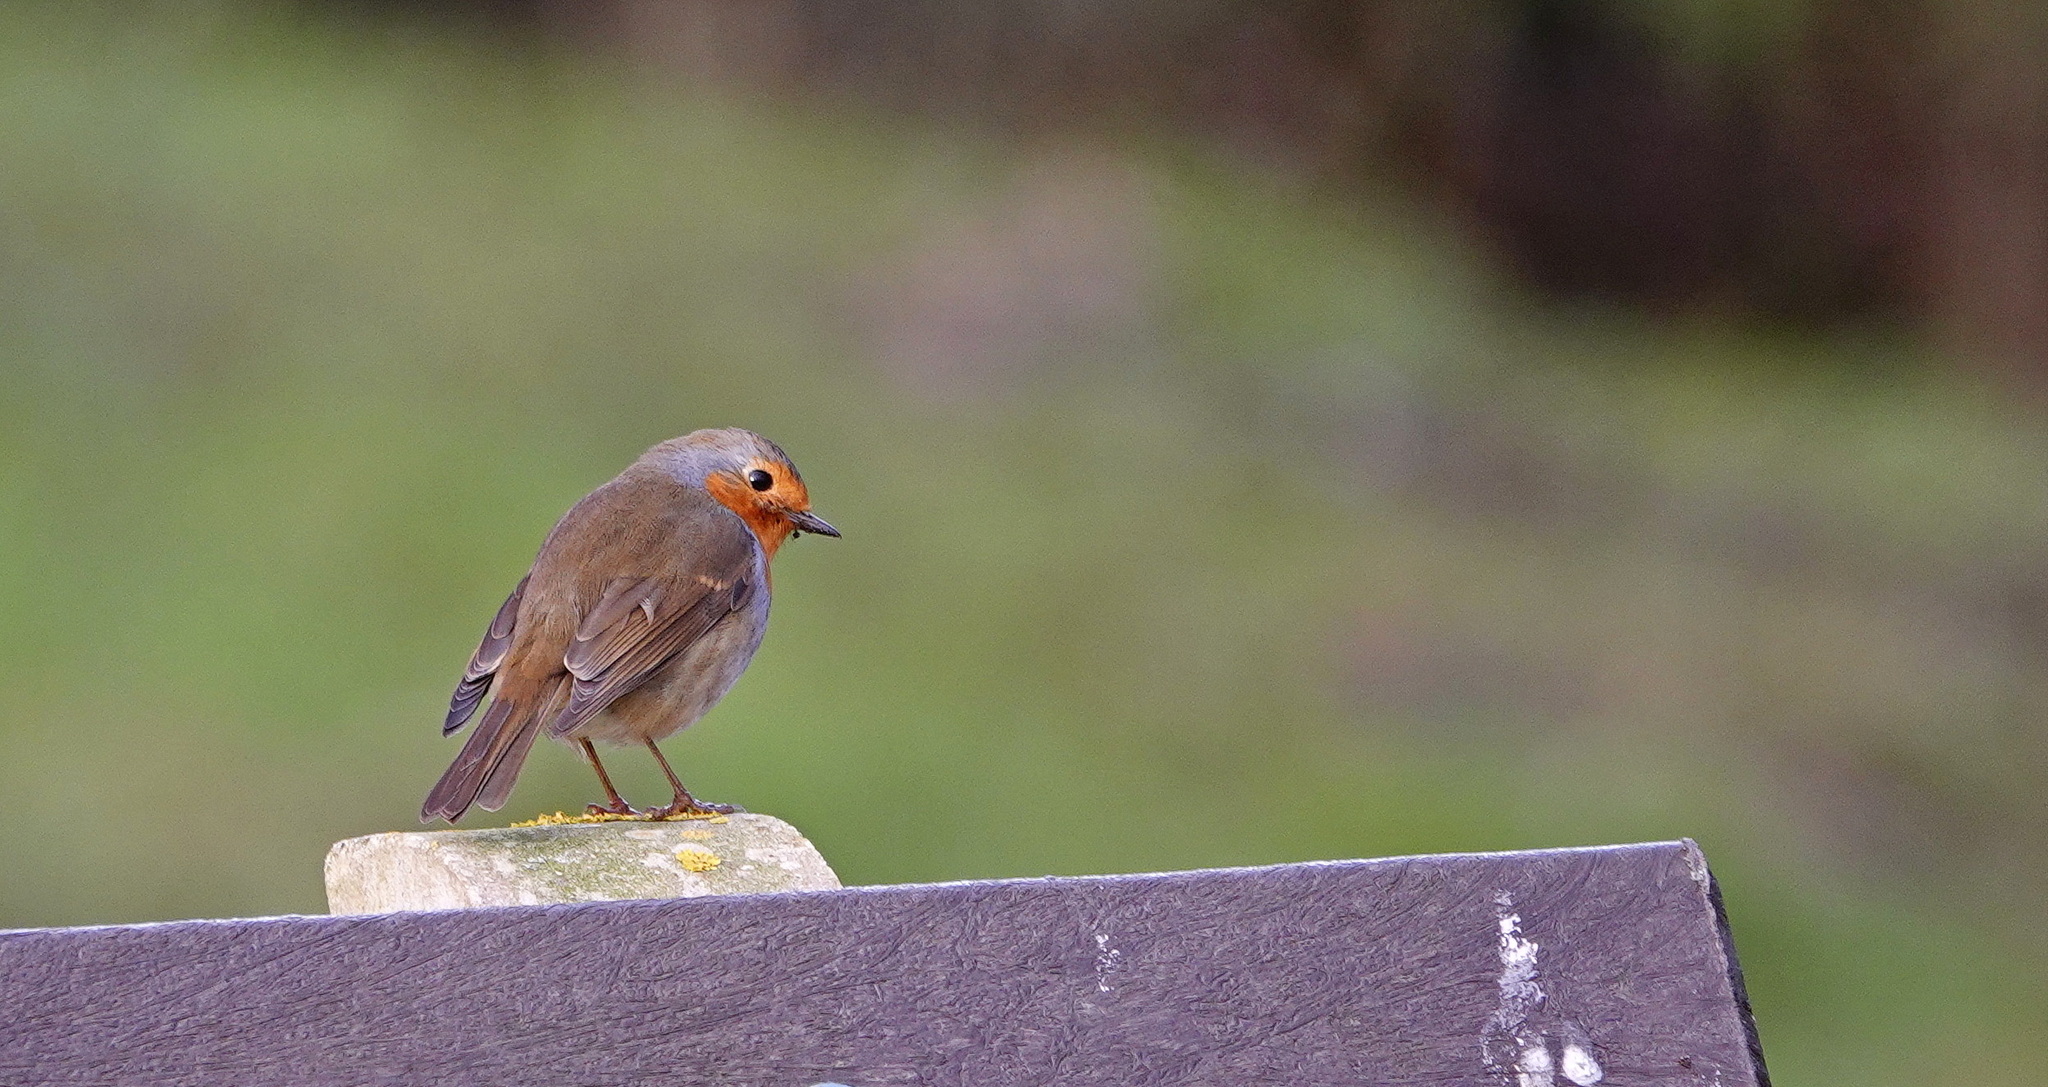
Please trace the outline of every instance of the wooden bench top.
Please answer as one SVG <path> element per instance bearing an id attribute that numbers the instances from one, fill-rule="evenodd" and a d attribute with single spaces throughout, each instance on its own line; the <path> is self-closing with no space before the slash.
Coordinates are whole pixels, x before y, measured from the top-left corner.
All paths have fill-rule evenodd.
<path id="1" fill-rule="evenodd" d="M 381 1084 L 810 1086 L 1189 1085 L 1691 1084 L 1740 1087 L 1768 1083 L 1721 909 L 1702 855 L 1689 841 L 1597 848 L 1319 863 L 1150 875 L 987 881 L 736 897 L 335 917 L 202 921 L 0 933 L 0 1084 L 299 1085 Z"/>

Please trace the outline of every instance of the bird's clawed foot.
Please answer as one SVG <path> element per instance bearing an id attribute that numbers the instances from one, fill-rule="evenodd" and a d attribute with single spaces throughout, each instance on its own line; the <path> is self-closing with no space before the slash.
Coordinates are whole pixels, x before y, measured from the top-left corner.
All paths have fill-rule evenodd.
<path id="1" fill-rule="evenodd" d="M 671 804 L 662 807 L 650 809 L 643 813 L 644 817 L 655 821 L 718 815 L 727 815 L 745 810 L 735 805 L 698 801 L 685 792 L 677 796 Z"/>
<path id="2" fill-rule="evenodd" d="M 686 794 L 668 805 L 645 809 L 634 809 L 623 801 L 608 805 L 592 803 L 586 806 L 586 816 L 604 820 L 632 820 L 663 821 L 727 815 L 744 811 L 740 806 L 698 801 Z"/>

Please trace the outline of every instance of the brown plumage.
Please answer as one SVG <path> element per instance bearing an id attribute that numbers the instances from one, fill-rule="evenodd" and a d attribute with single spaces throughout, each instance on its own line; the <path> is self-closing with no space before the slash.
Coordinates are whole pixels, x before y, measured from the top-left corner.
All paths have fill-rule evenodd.
<path id="1" fill-rule="evenodd" d="M 790 534 L 806 531 L 835 536 L 840 533 L 809 512 L 808 490 L 780 447 L 747 430 L 704 430 L 659 444 L 612 480 L 577 503 L 552 529 L 531 569 L 499 609 L 454 691 L 443 732 L 458 731 L 489 694 L 491 704 L 422 807 L 421 820 L 457 819 L 473 804 L 493 811 L 503 806 L 534 741 L 542 731 L 582 747 L 609 799 L 592 811 L 632 812 L 613 787 L 591 743 L 643 743 L 660 763 L 675 790 L 672 803 L 647 815 L 731 809 L 693 799 L 654 743 L 700 718 L 735 682 L 760 644 L 769 611 L 768 560 Z"/>

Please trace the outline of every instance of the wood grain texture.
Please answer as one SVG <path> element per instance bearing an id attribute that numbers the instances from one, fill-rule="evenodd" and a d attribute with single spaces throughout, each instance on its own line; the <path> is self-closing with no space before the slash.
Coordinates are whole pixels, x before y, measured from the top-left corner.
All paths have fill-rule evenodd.
<path id="1" fill-rule="evenodd" d="M 1311 864 L 1159 875 L 982 882 L 761 896 L 323 918 L 286 918 L 0 933 L 0 1084 L 280 1084 L 812 1085 L 1289 1085 L 1574 1083 L 1596 1064 L 1602 1085 L 1767 1083 L 1704 860 L 1689 842 L 1605 848 Z"/>

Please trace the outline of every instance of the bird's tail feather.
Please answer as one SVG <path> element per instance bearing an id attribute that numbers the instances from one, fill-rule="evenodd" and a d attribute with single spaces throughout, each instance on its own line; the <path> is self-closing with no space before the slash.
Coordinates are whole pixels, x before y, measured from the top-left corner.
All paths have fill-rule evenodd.
<path id="1" fill-rule="evenodd" d="M 422 823 L 442 818 L 453 824 L 478 798 L 480 793 L 502 772 L 503 783 L 497 790 L 497 803 L 485 805 L 490 811 L 500 807 L 537 732 L 537 715 L 523 710 L 520 703 L 501 697 L 493 702 L 465 742 L 460 753 L 427 796 L 420 813 Z"/>
<path id="2" fill-rule="evenodd" d="M 452 824 L 473 805 L 494 812 L 504 806 L 543 723 L 559 712 L 571 688 L 566 673 L 552 686 L 543 686 L 537 699 L 497 697 L 485 712 L 455 760 L 427 796 L 420 815 L 422 823 L 441 817 Z"/>
<path id="3" fill-rule="evenodd" d="M 535 740 L 541 729 L 542 719 L 539 713 L 527 715 L 496 761 L 487 770 L 475 797 L 476 805 L 487 811 L 497 811 L 504 806 Z"/>

